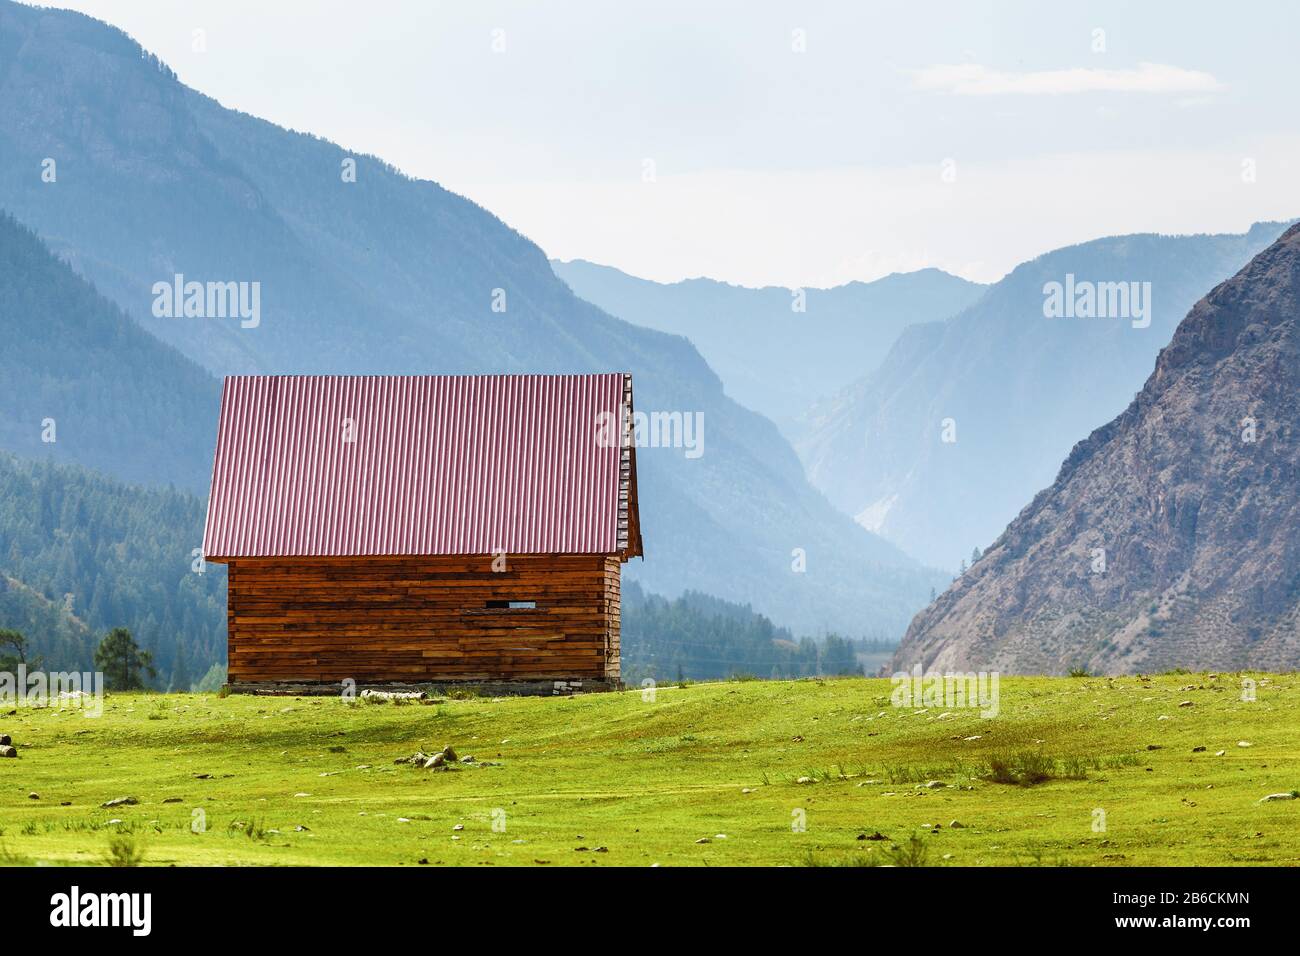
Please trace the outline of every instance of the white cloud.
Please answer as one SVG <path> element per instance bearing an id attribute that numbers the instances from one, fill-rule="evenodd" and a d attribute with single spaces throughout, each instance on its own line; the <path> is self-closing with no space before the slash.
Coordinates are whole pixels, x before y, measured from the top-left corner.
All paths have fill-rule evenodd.
<path id="1" fill-rule="evenodd" d="M 968 96 L 1021 94 L 1026 95 L 1051 95 L 1098 92 L 1171 93 L 1210 93 L 1223 89 L 1223 85 L 1210 73 L 1162 64 L 1142 63 L 1135 69 L 1075 68 L 1070 69 L 1020 72 L 1000 71 L 978 64 L 933 65 L 912 72 L 919 89 Z"/>

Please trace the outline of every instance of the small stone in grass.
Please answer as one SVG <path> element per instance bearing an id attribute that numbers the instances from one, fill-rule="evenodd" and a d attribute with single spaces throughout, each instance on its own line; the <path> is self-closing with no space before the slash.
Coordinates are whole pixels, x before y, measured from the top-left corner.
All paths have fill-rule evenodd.
<path id="1" fill-rule="evenodd" d="M 1270 794 L 1262 798 L 1259 802 L 1294 800 L 1300 797 L 1300 792 L 1294 791 L 1289 792 L 1285 792 Z"/>
<path id="2" fill-rule="evenodd" d="M 696 844 L 708 844 L 712 842 L 709 838 L 705 837 L 706 838 L 701 838 L 695 841 Z"/>
<path id="3" fill-rule="evenodd" d="M 101 804 L 101 807 L 107 808 L 125 805 L 134 805 L 138 804 L 138 799 L 132 795 L 112 799 Z"/>

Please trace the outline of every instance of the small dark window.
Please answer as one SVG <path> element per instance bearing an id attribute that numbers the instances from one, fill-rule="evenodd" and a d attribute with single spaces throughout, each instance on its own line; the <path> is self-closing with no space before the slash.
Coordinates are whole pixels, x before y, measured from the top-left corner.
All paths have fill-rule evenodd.
<path id="1" fill-rule="evenodd" d="M 515 601 L 493 600 L 487 602 L 486 606 L 490 609 L 535 609 L 537 605 L 535 601 Z"/>

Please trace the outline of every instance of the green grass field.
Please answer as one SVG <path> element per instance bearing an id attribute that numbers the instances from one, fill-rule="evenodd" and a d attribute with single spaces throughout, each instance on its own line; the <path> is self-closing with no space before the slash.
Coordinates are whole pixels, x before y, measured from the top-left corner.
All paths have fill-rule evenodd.
<path id="1" fill-rule="evenodd" d="M 1300 675 L 1189 675 L 1136 678 L 1004 678 L 998 716 L 892 707 L 888 679 L 720 683 L 658 688 L 652 703 L 638 691 L 581 697 L 448 700 L 437 704 L 375 704 L 334 699 L 111 694 L 98 720 L 66 708 L 21 708 L 0 712 L 0 731 L 12 735 L 20 757 L 0 761 L 0 862 L 90 864 L 137 859 L 148 865 L 774 865 L 922 863 L 928 865 L 1232 865 L 1300 863 L 1300 799 L 1261 802 L 1261 797 L 1300 788 Z M 396 758 L 449 745 L 478 762 L 441 772 L 393 763 Z M 1242 676 L 1257 680 L 1257 700 L 1241 700 Z M 119 797 L 135 797 L 136 805 L 100 806 Z"/>

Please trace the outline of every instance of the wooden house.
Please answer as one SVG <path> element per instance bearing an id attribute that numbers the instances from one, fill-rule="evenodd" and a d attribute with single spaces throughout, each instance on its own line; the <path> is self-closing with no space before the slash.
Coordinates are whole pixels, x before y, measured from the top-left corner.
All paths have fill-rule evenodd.
<path id="1" fill-rule="evenodd" d="M 403 376 L 238 376 L 225 379 L 204 540 L 205 559 L 228 566 L 228 680 L 233 688 L 255 690 L 289 684 L 356 685 L 511 681 L 538 688 L 557 681 L 600 687 L 619 684 L 620 564 L 641 553 L 630 374 L 590 375 Z"/>

